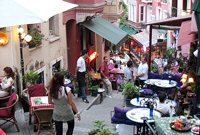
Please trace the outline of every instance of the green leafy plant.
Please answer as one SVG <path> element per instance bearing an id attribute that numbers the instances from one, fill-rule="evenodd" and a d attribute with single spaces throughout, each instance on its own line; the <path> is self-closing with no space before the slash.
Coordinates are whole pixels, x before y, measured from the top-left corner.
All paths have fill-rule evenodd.
<path id="1" fill-rule="evenodd" d="M 91 79 L 92 81 L 93 76 L 92 75 L 88 70 L 86 73 L 86 77 L 87 75 L 85 82 L 86 80 L 86 86 L 87 88 L 91 88 L 92 84 Z"/>
<path id="2" fill-rule="evenodd" d="M 96 85 L 89 88 L 91 89 L 89 90 L 94 91 L 98 91 L 99 85 Z"/>
<path id="3" fill-rule="evenodd" d="M 42 39 L 44 38 L 44 34 L 40 33 L 42 32 L 40 31 L 36 28 L 31 28 L 31 25 L 28 25 L 28 33 L 32 36 L 32 40 L 28 43 L 30 48 L 35 47 L 39 47 L 42 43 Z"/>
<path id="4" fill-rule="evenodd" d="M 24 76 L 21 78 L 25 79 L 25 80 L 27 84 L 27 86 L 30 86 L 38 84 L 37 83 L 38 78 L 40 77 L 38 73 L 36 71 L 35 73 L 32 71 L 28 72 L 26 72 Z"/>
<path id="5" fill-rule="evenodd" d="M 94 123 L 94 127 L 96 127 L 96 129 L 94 129 L 89 132 L 88 131 L 88 135 L 119 135 L 117 131 L 117 133 L 112 133 L 109 129 L 105 129 L 103 128 L 109 125 L 103 124 L 105 121 L 101 121 L 97 120 L 97 121 L 92 122 Z"/>
<path id="6" fill-rule="evenodd" d="M 135 97 L 137 96 L 135 95 L 140 95 L 139 89 L 140 91 L 139 87 L 138 87 L 132 83 L 128 82 L 130 83 L 124 84 L 122 84 L 124 89 L 122 93 L 124 95 L 129 99 L 131 99 Z"/>

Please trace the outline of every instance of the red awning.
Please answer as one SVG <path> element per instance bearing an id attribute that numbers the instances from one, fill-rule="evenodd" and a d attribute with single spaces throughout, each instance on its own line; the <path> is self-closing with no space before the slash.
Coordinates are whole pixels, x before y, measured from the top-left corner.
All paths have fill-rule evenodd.
<path id="1" fill-rule="evenodd" d="M 182 22 L 180 31 L 178 39 L 178 46 L 179 46 L 189 43 L 193 42 L 198 40 L 197 34 L 195 33 L 191 33 L 191 20 L 186 21 Z"/>

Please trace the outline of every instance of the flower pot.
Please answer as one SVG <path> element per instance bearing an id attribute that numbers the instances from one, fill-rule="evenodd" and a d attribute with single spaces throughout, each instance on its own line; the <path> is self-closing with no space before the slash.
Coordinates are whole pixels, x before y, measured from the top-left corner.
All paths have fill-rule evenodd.
<path id="1" fill-rule="evenodd" d="M 126 106 L 129 107 L 133 107 L 133 106 L 130 102 L 131 99 L 128 99 L 126 96 Z"/>
<path id="2" fill-rule="evenodd" d="M 98 93 L 98 91 L 90 91 L 92 92 L 92 96 L 96 97 Z"/>
<path id="3" fill-rule="evenodd" d="M 90 89 L 85 89 L 86 96 L 87 95 L 91 95 L 91 93 Z"/>

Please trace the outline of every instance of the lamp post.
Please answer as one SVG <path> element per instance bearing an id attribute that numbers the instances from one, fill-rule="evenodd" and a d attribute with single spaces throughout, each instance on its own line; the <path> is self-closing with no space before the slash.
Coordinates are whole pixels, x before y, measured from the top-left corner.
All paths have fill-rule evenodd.
<path id="1" fill-rule="evenodd" d="M 30 35 L 26 35 L 24 32 L 23 34 L 24 30 L 21 26 L 20 24 L 17 30 L 18 34 L 19 34 L 20 44 L 20 52 L 21 64 L 22 78 L 22 85 L 24 90 L 26 87 L 26 83 L 24 77 L 23 79 L 24 73 L 24 67 L 23 52 L 23 46 L 24 48 L 23 40 L 27 41 L 25 42 L 29 42 L 33 39 L 32 38 Z"/>

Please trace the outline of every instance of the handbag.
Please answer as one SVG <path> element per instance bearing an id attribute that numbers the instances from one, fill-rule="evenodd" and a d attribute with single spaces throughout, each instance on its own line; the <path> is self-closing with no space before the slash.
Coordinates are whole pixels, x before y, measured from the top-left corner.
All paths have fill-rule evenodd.
<path id="1" fill-rule="evenodd" d="M 65 93 L 68 97 L 68 93 L 66 91 L 66 87 L 64 87 L 65 91 Z M 72 110 L 74 114 L 75 116 L 76 114 L 76 113 L 72 107 Z"/>

